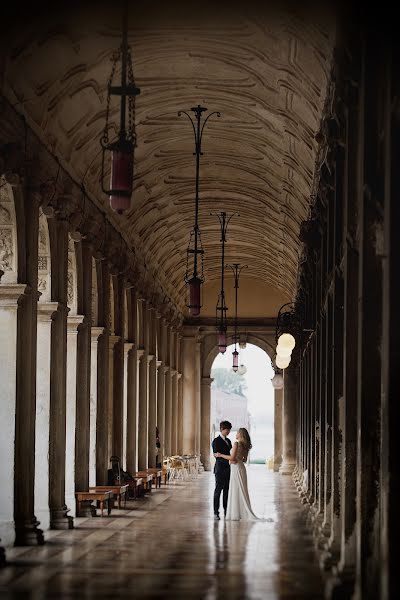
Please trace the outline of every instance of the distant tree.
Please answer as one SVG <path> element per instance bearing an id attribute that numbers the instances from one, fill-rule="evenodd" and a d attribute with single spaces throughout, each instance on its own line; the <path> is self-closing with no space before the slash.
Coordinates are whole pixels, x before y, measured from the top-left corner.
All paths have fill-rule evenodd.
<path id="1" fill-rule="evenodd" d="M 219 389 L 228 393 L 234 393 L 242 396 L 244 395 L 243 391 L 247 389 L 247 385 L 244 376 L 238 374 L 229 369 L 223 368 L 213 368 L 211 374 L 211 376 L 214 380 L 212 385 Z"/>

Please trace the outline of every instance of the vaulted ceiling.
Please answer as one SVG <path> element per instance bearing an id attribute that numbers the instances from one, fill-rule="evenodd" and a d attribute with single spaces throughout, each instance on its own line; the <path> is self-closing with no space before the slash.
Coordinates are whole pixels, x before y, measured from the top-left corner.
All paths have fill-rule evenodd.
<path id="1" fill-rule="evenodd" d="M 137 148 L 135 158 L 135 189 L 131 212 L 122 216 L 110 214 L 110 220 L 126 234 L 160 281 L 169 296 L 183 309 L 186 250 L 194 215 L 194 176 L 193 135 L 189 122 L 176 114 L 197 104 L 221 112 L 221 118 L 210 120 L 204 134 L 200 189 L 200 223 L 205 254 L 206 295 L 217 291 L 220 268 L 220 238 L 217 219 L 209 212 L 240 212 L 231 222 L 228 233 L 226 261 L 249 264 L 242 283 L 241 315 L 273 316 L 280 304 L 293 297 L 300 249 L 299 224 L 307 215 L 317 147 L 316 139 L 329 77 L 334 31 L 327 14 L 297 14 L 289 10 L 270 10 L 243 1 L 237 8 L 221 3 L 194 5 L 179 3 L 130 3 L 129 37 L 133 52 L 135 81 L 142 90 L 136 104 Z M 12 33 L 6 67 L 5 94 L 27 118 L 29 123 L 79 182 L 83 182 L 94 199 L 106 208 L 109 199 L 101 193 L 99 184 L 101 156 L 99 141 L 104 124 L 107 84 L 111 66 L 110 57 L 120 42 L 120 6 L 92 7 L 42 16 Z M 206 299 L 206 313 L 213 314 L 216 297 Z M 117 126 L 117 111 L 112 114 Z"/>

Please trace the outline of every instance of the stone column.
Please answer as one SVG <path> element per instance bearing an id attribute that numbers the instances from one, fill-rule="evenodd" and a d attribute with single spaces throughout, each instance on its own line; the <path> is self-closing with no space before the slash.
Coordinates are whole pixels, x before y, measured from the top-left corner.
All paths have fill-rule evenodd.
<path id="1" fill-rule="evenodd" d="M 114 397 L 115 385 L 114 381 L 116 376 L 114 365 L 115 367 L 114 352 L 115 348 L 121 339 L 119 335 L 110 335 L 108 341 L 108 369 L 109 367 L 108 376 L 108 408 L 107 412 L 108 434 L 108 440 L 107 444 L 108 452 L 108 462 L 114 453 Z"/>
<path id="2" fill-rule="evenodd" d="M 157 413 L 157 363 L 155 355 L 148 355 L 149 371 L 149 403 L 148 426 L 148 464 L 149 468 L 155 468 L 156 464 L 156 435 Z"/>
<path id="3" fill-rule="evenodd" d="M 201 448 L 201 339 L 196 335 L 195 357 L 194 376 L 195 374 L 194 384 L 195 400 L 196 412 L 195 410 L 196 418 L 195 425 L 196 431 L 195 454 L 200 456 Z"/>
<path id="4" fill-rule="evenodd" d="M 178 454 L 182 455 L 183 451 L 183 401 L 182 378 L 182 374 L 181 372 L 177 374 L 178 384 Z"/>
<path id="5" fill-rule="evenodd" d="M 49 445 L 50 423 L 50 388 L 51 366 L 51 339 L 52 317 L 57 312 L 59 305 L 55 302 L 44 302 L 38 304 L 37 343 L 37 356 L 36 419 L 35 464 L 35 510 L 43 529 L 48 529 L 50 525 L 49 492 Z"/>
<path id="6" fill-rule="evenodd" d="M 206 377 L 202 377 L 201 382 L 201 452 L 200 450 L 201 461 L 205 470 L 211 470 L 210 450 L 211 444 L 210 422 L 211 420 L 211 386 L 213 379 Z"/>
<path id="7" fill-rule="evenodd" d="M 283 425 L 282 420 L 283 398 L 283 388 L 279 389 L 274 389 L 274 471 L 278 472 L 282 463 L 282 455 L 283 451 L 282 444 L 282 432 Z"/>
<path id="8" fill-rule="evenodd" d="M 283 475 L 292 474 L 296 463 L 296 408 L 297 386 L 297 378 L 293 367 L 289 366 L 284 372 L 283 405 L 283 411 L 282 418 L 283 426 L 282 430 L 283 434 L 282 445 L 282 464 L 278 472 Z"/>
<path id="9" fill-rule="evenodd" d="M 16 445 L 16 420 L 18 389 L 17 391 L 18 369 L 23 369 L 24 355 L 19 344 L 24 342 L 18 335 L 18 328 L 21 320 L 20 313 L 25 296 L 31 292 L 24 284 L 0 284 L 0 416 L 2 427 L 2 432 L 0 438 L 0 446 L 2 459 L 0 495 L 0 538 L 5 545 L 12 545 L 16 539 L 16 530 L 14 520 L 15 488 L 18 492 L 18 483 L 14 480 L 17 474 L 14 468 Z M 35 543 L 43 541 L 43 536 L 36 520 L 32 518 L 27 523 L 27 529 L 31 528 L 32 536 L 20 536 L 20 543 Z M 24 474 L 19 474 L 20 478 Z"/>
<path id="10" fill-rule="evenodd" d="M 139 395 L 138 391 L 139 373 L 138 375 L 139 365 L 138 352 L 135 347 L 128 353 L 128 357 L 127 402 L 127 454 L 126 459 L 128 472 L 133 473 L 138 470 L 138 401 Z"/>
<path id="11" fill-rule="evenodd" d="M 124 342 L 124 367 L 123 372 L 124 376 L 123 387 L 123 397 L 122 424 L 123 430 L 122 449 L 121 464 L 124 470 L 127 470 L 127 460 L 128 438 L 128 426 L 131 426 L 131 424 L 128 425 L 128 401 L 129 371 L 129 354 L 133 348 L 134 344 L 130 342 Z"/>
<path id="12" fill-rule="evenodd" d="M 49 466 L 50 474 L 49 488 L 50 502 L 50 528 L 55 529 L 68 529 L 73 527 L 73 518 L 67 514 L 69 510 L 65 502 L 66 454 L 66 394 L 67 360 L 67 317 L 68 313 L 67 302 L 68 248 L 68 222 L 64 220 L 49 219 L 49 230 L 52 248 L 52 285 L 54 298 L 58 300 L 60 304 L 57 313 L 53 316 L 51 341 L 51 393 L 50 416 Z"/>
<path id="13" fill-rule="evenodd" d="M 194 334 L 189 328 L 185 328 L 183 340 L 182 366 L 183 392 L 184 403 L 183 404 L 183 454 L 194 454 L 196 450 L 197 412 L 196 377 L 196 339 L 197 327 Z"/>
<path id="14" fill-rule="evenodd" d="M 171 416 L 171 420 L 172 424 L 171 429 L 171 450 L 172 454 L 178 454 L 178 384 L 177 373 L 176 369 L 172 369 L 171 388 L 172 405 Z"/>
<path id="15" fill-rule="evenodd" d="M 172 370 L 169 366 L 165 368 L 165 454 L 169 457 L 172 453 L 171 437 L 172 421 Z"/>
<path id="16" fill-rule="evenodd" d="M 98 344 L 99 338 L 104 332 L 104 327 L 91 327 L 91 354 L 90 358 L 91 364 L 90 375 L 91 373 L 90 388 L 90 406 L 89 441 L 89 486 L 93 486 L 96 485 L 96 457 L 97 453 L 96 448 L 96 430 L 97 418 L 98 396 Z"/>
<path id="17" fill-rule="evenodd" d="M 138 434 L 138 467 L 139 471 L 148 468 L 148 404 L 149 398 L 148 391 L 148 378 L 149 370 L 148 355 L 145 350 L 143 350 L 138 352 L 139 366 L 139 408 L 138 425 L 139 429 Z"/>
<path id="18" fill-rule="evenodd" d="M 81 315 L 68 316 L 67 323 L 67 371 L 66 394 L 66 448 L 65 489 L 65 497 L 67 505 L 71 507 L 71 512 L 72 516 L 76 516 L 75 505 L 75 491 L 87 491 L 85 490 L 75 490 L 76 457 L 75 454 L 76 430 L 77 382 L 77 349 L 78 327 L 83 323 L 84 317 Z"/>

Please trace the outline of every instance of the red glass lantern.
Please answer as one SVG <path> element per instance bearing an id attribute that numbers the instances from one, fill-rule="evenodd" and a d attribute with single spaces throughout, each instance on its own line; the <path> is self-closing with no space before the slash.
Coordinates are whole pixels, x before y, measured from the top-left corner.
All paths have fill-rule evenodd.
<path id="1" fill-rule="evenodd" d="M 236 351 L 236 347 L 232 354 L 233 358 L 233 364 L 232 368 L 234 372 L 237 372 L 238 370 L 238 362 L 239 354 L 237 350 Z"/>
<path id="2" fill-rule="evenodd" d="M 200 314 L 201 302 L 201 287 L 202 281 L 199 277 L 194 277 L 188 281 L 189 291 L 189 302 L 188 306 L 189 310 L 189 314 L 192 316 L 197 316 Z"/>
<path id="3" fill-rule="evenodd" d="M 111 208 L 120 214 L 129 209 L 131 204 L 131 199 L 133 187 L 133 164 L 134 148 L 132 143 L 128 142 L 118 142 L 111 148 L 111 169 L 110 192 L 110 202 Z"/>
<path id="4" fill-rule="evenodd" d="M 226 331 L 222 330 L 219 330 L 217 335 L 218 341 L 218 346 L 219 352 L 223 354 L 226 352 L 227 344 Z"/>

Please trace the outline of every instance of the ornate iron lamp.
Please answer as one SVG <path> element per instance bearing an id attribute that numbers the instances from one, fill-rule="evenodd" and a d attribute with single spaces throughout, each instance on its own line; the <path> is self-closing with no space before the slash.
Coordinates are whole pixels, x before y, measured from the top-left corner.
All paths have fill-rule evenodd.
<path id="1" fill-rule="evenodd" d="M 101 182 L 103 192 L 109 195 L 110 204 L 112 209 L 121 214 L 130 208 L 133 188 L 133 177 L 134 149 L 136 145 L 136 138 L 134 118 L 135 114 L 135 98 L 140 92 L 134 81 L 131 52 L 127 38 L 128 14 L 128 3 L 125 1 L 122 23 L 122 42 L 120 47 L 114 55 L 112 61 L 113 62 L 107 90 L 106 121 L 102 137 L 100 141 L 102 148 L 102 159 Z M 109 138 L 109 122 L 111 98 L 115 96 L 120 97 L 120 111 L 119 128 L 117 139 L 111 142 Z M 104 186 L 106 153 L 111 153 L 111 173 L 109 189 Z M 112 85 L 117 65 L 121 61 L 121 85 Z"/>
<path id="2" fill-rule="evenodd" d="M 231 216 L 227 217 L 227 213 L 222 212 L 217 215 L 219 221 L 221 233 L 221 282 L 221 290 L 217 300 L 216 311 L 216 318 L 217 340 L 219 352 L 223 354 L 225 353 L 227 345 L 227 310 L 224 287 L 225 263 L 225 246 L 227 229 L 230 221 L 234 215 L 241 216 L 234 212 Z M 214 215 L 214 212 L 209 214 Z"/>
<path id="3" fill-rule="evenodd" d="M 204 128 L 208 120 L 214 115 L 220 117 L 220 113 L 215 111 L 211 113 L 201 122 L 203 112 L 208 109 L 199 105 L 190 109 L 194 114 L 194 119 L 185 111 L 179 111 L 178 116 L 183 114 L 187 116 L 191 123 L 193 129 L 195 140 L 195 151 L 193 154 L 196 158 L 195 193 L 195 220 L 193 228 L 191 232 L 187 252 L 187 261 L 185 277 L 185 281 L 188 292 L 188 298 L 187 305 L 190 316 L 198 316 L 202 305 L 201 294 L 201 287 L 204 282 L 203 263 L 204 250 L 202 246 L 200 229 L 198 223 L 199 201 L 199 184 L 200 158 L 203 154 L 201 149 Z M 201 259 L 201 264 L 199 268 L 199 256 Z"/>
<path id="4" fill-rule="evenodd" d="M 285 303 L 279 310 L 277 320 L 275 337 L 277 342 L 275 362 L 277 368 L 281 370 L 287 368 L 291 360 L 291 355 L 296 343 L 296 337 L 299 338 L 303 330 L 302 318 L 296 310 L 295 304 L 291 303 Z"/>
<path id="5" fill-rule="evenodd" d="M 231 265 L 228 265 L 232 270 L 234 277 L 235 299 L 235 308 L 234 331 L 234 340 L 235 348 L 232 354 L 233 358 L 233 362 L 232 369 L 234 372 L 238 372 L 239 368 L 239 352 L 237 351 L 238 335 L 237 326 L 238 328 L 238 319 L 237 315 L 238 301 L 239 277 L 242 270 L 247 268 L 247 265 L 240 266 L 237 262 Z M 242 368 L 245 365 L 240 365 Z"/>

